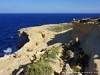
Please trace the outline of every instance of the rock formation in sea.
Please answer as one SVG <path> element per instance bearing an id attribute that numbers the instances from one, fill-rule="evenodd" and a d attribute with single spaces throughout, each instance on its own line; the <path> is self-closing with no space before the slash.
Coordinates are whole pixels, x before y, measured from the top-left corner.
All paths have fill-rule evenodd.
<path id="1" fill-rule="evenodd" d="M 87 19 L 77 20 L 74 19 L 71 23 L 55 24 L 39 26 L 35 27 L 23 28 L 18 31 L 19 34 L 18 45 L 19 50 L 16 52 L 10 55 L 0 58 L 0 75 L 77 75 L 99 75 L 100 73 L 100 57 L 99 59 L 100 53 L 100 39 L 99 41 L 100 36 L 99 31 L 100 33 L 100 18 L 85 18 Z"/>

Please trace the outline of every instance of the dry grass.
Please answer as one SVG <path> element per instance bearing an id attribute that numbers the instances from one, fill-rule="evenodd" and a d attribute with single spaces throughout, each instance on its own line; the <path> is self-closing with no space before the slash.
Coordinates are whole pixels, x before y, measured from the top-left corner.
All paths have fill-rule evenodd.
<path id="1" fill-rule="evenodd" d="M 61 32 L 69 29 L 73 27 L 73 25 L 71 24 L 61 24 L 59 25 L 55 26 L 57 25 L 47 28 L 47 29 L 54 32 Z"/>

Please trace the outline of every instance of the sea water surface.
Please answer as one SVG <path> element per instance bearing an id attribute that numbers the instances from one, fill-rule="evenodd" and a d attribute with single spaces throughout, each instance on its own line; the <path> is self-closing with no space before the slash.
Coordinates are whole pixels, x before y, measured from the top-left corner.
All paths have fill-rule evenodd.
<path id="1" fill-rule="evenodd" d="M 51 24 L 64 23 L 72 21 L 73 18 L 80 19 L 85 18 L 100 17 L 100 14 L 95 14 L 97 13 L 93 14 L 92 14 L 87 13 L 89 14 L 84 13 L 86 14 L 80 13 L 82 14 L 78 13 L 73 14 L 71 13 L 72 14 L 66 13 L 68 14 L 58 13 L 60 14 L 56 13 L 52 14 L 54 13 L 49 14 L 51 13 L 46 14 L 48 13 L 36 14 L 37 13 L 33 14 L 21 14 L 23 13 L 19 14 L 10 14 L 12 13 L 8 14 L 2 14 L 4 13 L 0 14 L 0 56 L 4 56 L 6 53 L 7 52 L 12 53 L 18 50 L 17 47 L 18 34 L 17 34 L 19 29 L 28 27 L 33 26 L 37 26 L 45 24 Z"/>

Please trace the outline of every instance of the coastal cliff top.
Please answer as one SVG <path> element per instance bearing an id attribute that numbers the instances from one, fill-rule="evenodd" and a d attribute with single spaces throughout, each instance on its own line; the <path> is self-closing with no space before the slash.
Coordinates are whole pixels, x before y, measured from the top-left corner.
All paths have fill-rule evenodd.
<path id="1" fill-rule="evenodd" d="M 74 20 L 72 22 L 76 23 L 89 24 L 97 24 L 95 25 L 100 24 L 100 18 L 85 18 L 80 20 L 72 19 Z"/>
<path id="2" fill-rule="evenodd" d="M 46 50 L 48 55 L 48 51 L 53 51 L 51 50 L 49 49 L 55 48 L 60 46 L 59 51 L 61 52 L 57 55 L 57 59 L 53 62 L 57 62 L 54 64 L 50 64 L 55 72 L 60 73 L 63 69 L 64 63 L 62 59 L 60 58 L 64 50 L 63 44 L 65 45 L 69 45 L 70 41 L 71 43 L 77 37 L 76 41 L 78 39 L 79 39 L 81 44 L 80 44 L 84 51 L 85 53 L 92 57 L 89 58 L 94 58 L 96 53 L 100 59 L 100 52 L 99 47 L 100 39 L 99 41 L 100 35 L 98 32 L 100 32 L 100 27 L 97 26 L 100 24 L 100 18 L 85 18 L 87 19 L 77 20 L 74 19 L 72 23 L 66 23 L 56 24 L 52 24 L 40 26 L 33 27 L 23 28 L 18 31 L 19 35 L 18 46 L 20 49 L 16 52 L 10 55 L 8 55 L 2 58 L 0 58 L 0 75 L 11 75 L 9 74 L 17 75 L 16 73 L 22 72 L 23 68 L 23 66 L 27 65 L 33 62 L 36 62 L 41 59 L 41 54 L 45 54 Z M 91 69 L 91 66 L 93 68 L 95 67 L 90 64 L 94 65 L 93 64 L 95 61 L 96 65 L 99 65 L 100 60 L 98 59 L 93 59 L 92 62 L 89 62 L 90 67 L 89 66 L 89 70 L 90 72 L 95 71 Z M 68 64 L 66 69 L 70 70 L 70 67 Z M 72 52 L 71 51 L 72 55 L 71 57 L 73 57 L 74 53 Z M 96 67 L 95 68 L 98 69 L 98 73 L 100 68 Z M 77 50 L 75 45 L 75 48 L 71 47 L 74 49 Z M 57 51 L 54 49 L 53 49 L 53 50 Z M 78 53 L 76 51 L 74 52 Z M 80 68 L 79 65 L 78 68 Z M 72 68 L 71 71 L 72 73 Z M 55 52 L 51 52 L 53 53 Z M 69 68 L 67 67 L 69 66 Z M 94 40 L 95 39 L 97 40 Z M 96 61 L 97 60 L 99 61 Z M 6 62 L 8 63 L 5 63 Z"/>
<path id="3" fill-rule="evenodd" d="M 31 60 L 33 60 L 33 56 L 36 55 L 38 61 L 39 57 L 39 56 L 42 52 L 40 51 L 50 46 L 55 44 L 56 43 L 65 42 L 66 38 L 66 34 L 61 34 L 71 30 L 72 28 L 72 26 L 70 26 L 66 23 L 62 23 L 64 24 L 52 24 L 40 26 L 33 27 L 23 28 L 18 31 L 19 33 L 19 39 L 18 44 L 20 47 L 20 49 L 16 52 L 10 55 L 8 55 L 2 58 L 0 58 L 0 75 L 4 75 L 5 72 L 5 75 L 10 75 L 14 71 L 18 70 L 18 67 L 19 69 L 21 65 L 25 65 L 31 63 Z M 5 63 L 6 62 L 8 63 Z"/>

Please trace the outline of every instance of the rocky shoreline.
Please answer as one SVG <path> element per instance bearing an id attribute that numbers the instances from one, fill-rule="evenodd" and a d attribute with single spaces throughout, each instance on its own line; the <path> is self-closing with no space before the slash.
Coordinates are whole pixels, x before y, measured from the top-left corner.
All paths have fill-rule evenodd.
<path id="1" fill-rule="evenodd" d="M 76 20 L 75 19 L 70 23 L 58 24 L 46 25 L 35 27 L 24 28 L 20 30 L 19 31 L 19 35 L 18 46 L 19 50 L 13 54 L 0 58 L 0 75 L 30 75 L 29 71 L 28 69 L 35 69 L 37 68 L 32 67 L 28 68 L 29 67 L 28 66 L 32 65 L 34 66 L 38 64 L 39 66 L 44 65 L 43 62 L 47 62 L 47 66 L 43 66 L 45 67 L 49 66 L 48 67 L 50 70 L 48 72 L 48 70 L 44 68 L 46 72 L 50 74 L 51 72 L 51 75 L 69 75 L 78 73 L 76 74 L 80 75 L 88 75 L 88 74 L 93 75 L 99 75 L 100 73 L 100 69 L 99 65 L 100 59 L 99 60 L 100 52 L 100 45 L 99 47 L 100 42 L 99 37 L 100 39 L 100 33 L 99 35 L 100 29 L 100 18 L 86 18 L 88 19 Z M 85 72 L 89 72 L 87 74 Z M 38 70 L 41 69 L 39 68 L 38 68 Z M 31 73 L 36 73 L 34 72 L 33 72 Z M 42 72 L 41 75 L 43 75 Z M 50 71 L 50 73 L 49 72 Z"/>

